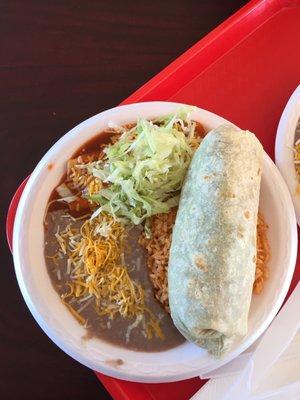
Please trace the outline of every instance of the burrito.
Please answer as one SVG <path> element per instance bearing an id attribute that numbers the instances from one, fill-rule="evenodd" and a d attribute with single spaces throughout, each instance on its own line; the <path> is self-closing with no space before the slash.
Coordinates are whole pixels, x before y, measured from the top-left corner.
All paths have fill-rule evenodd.
<path id="1" fill-rule="evenodd" d="M 242 131 L 226 124 L 208 133 L 195 153 L 189 168 L 182 191 L 171 243 L 168 274 L 169 299 L 172 318 L 176 326 L 185 338 L 208 350 L 211 354 L 219 356 L 229 350 L 233 341 L 247 334 L 247 325 L 256 265 L 256 241 L 257 219 L 262 168 L 263 149 L 255 135 L 248 131 Z"/>

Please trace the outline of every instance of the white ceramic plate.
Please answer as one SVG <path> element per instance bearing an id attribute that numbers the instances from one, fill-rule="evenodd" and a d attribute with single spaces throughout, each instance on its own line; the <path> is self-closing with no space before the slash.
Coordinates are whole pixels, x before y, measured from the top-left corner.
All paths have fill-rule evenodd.
<path id="1" fill-rule="evenodd" d="M 83 341 L 84 328 L 80 326 L 61 302 L 59 297 L 53 288 L 45 266 L 43 251 L 43 218 L 46 205 L 51 192 L 59 181 L 66 168 L 66 160 L 89 139 L 106 128 L 109 121 L 121 124 L 132 122 L 141 117 L 151 118 L 175 111 L 181 105 L 164 102 L 150 102 L 118 107 L 99 114 L 83 122 L 60 139 L 44 156 L 29 179 L 20 201 L 15 219 L 13 243 L 15 269 L 20 288 L 27 304 L 35 319 L 48 336 L 63 350 L 72 357 L 88 367 L 114 377 L 128 380 L 144 382 L 169 382 L 197 376 L 204 370 L 218 367 L 231 360 L 247 348 L 263 333 L 278 311 L 289 288 L 295 265 L 297 245 L 297 235 L 294 211 L 288 190 L 279 172 L 269 157 L 265 153 L 264 160 L 260 207 L 270 227 L 268 235 L 272 251 L 272 257 L 270 263 L 270 277 L 262 294 L 253 298 L 249 318 L 249 333 L 243 340 L 235 343 L 230 353 L 220 360 L 214 358 L 201 348 L 187 342 L 173 349 L 157 353 L 137 352 L 121 348 L 97 339 Z M 197 109 L 192 118 L 201 122 L 207 130 L 214 128 L 227 121 L 220 117 L 202 109 Z M 123 359 L 123 365 L 116 365 L 116 359 Z M 50 172 L 47 167 L 51 163 L 53 167 Z"/>
<path id="2" fill-rule="evenodd" d="M 275 149 L 275 158 L 276 164 L 281 172 L 289 188 L 294 204 L 298 224 L 300 225 L 300 186 L 294 166 L 294 158 L 293 149 L 295 138 L 295 131 L 300 119 L 300 87 L 299 85 L 290 98 L 284 110 L 279 123 L 277 131 Z"/>

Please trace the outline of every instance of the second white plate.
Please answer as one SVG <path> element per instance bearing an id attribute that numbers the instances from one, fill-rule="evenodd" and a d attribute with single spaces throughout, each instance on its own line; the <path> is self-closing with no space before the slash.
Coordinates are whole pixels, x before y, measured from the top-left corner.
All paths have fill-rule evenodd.
<path id="1" fill-rule="evenodd" d="M 277 131 L 275 149 L 275 156 L 276 164 L 285 180 L 291 193 L 295 209 L 298 225 L 300 225 L 300 186 L 294 165 L 294 154 L 293 150 L 295 139 L 295 134 L 297 126 L 300 122 L 300 84 L 290 98 L 284 110 L 279 123 Z"/>

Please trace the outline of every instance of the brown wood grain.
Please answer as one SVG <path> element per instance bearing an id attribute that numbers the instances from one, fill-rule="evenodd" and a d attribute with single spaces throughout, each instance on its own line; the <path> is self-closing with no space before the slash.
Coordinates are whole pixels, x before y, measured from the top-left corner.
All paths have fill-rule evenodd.
<path id="1" fill-rule="evenodd" d="M 116 105 L 170 62 L 245 3 L 245 1 L 155 0 L 112 1 L 2 0 L 0 4 L 0 142 L 1 180 L 1 259 L 0 286 L 1 290 L 0 313 L 0 399 L 111 399 L 93 373 L 67 356 L 49 340 L 32 318 L 21 296 L 14 273 L 12 259 L 5 241 L 5 218 L 10 198 L 19 184 L 31 171 L 47 149 L 61 136 L 79 122 L 96 113 Z"/>

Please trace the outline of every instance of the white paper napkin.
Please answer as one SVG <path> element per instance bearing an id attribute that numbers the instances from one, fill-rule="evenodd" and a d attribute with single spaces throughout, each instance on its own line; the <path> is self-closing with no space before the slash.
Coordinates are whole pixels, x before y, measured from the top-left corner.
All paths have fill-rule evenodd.
<path id="1" fill-rule="evenodd" d="M 209 382 L 197 393 L 193 396 L 191 400 L 260 400 L 268 399 L 273 400 L 296 400 L 300 399 L 300 334 L 298 333 L 300 326 L 300 285 L 299 282 L 289 299 L 261 339 L 252 353 L 245 353 L 238 357 L 230 363 L 201 377 L 204 378 L 211 378 Z"/>

